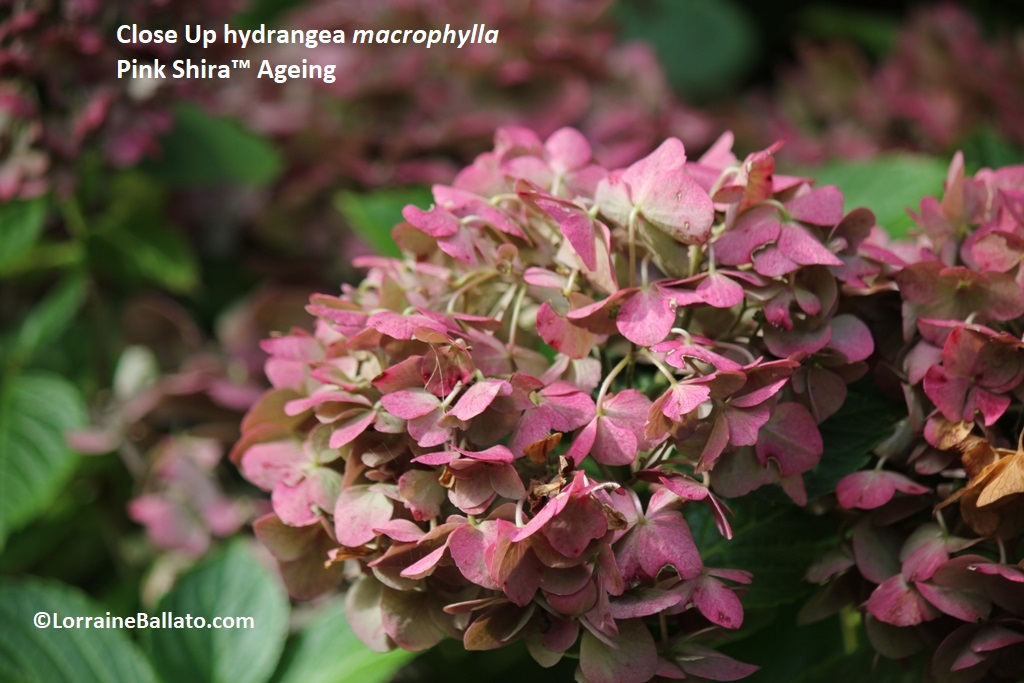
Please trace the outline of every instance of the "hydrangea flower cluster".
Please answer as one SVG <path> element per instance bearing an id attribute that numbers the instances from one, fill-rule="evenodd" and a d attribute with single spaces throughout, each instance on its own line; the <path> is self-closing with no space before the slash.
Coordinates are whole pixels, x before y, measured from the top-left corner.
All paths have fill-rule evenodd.
<path id="1" fill-rule="evenodd" d="M 646 44 L 621 45 L 609 15 L 610 0 L 514 4 L 495 2 L 396 0 L 377 2 L 335 0 L 297 9 L 276 22 L 288 28 L 346 30 L 385 27 L 443 27 L 457 17 L 467 27 L 480 23 L 500 32 L 497 44 L 437 45 L 428 49 L 382 50 L 370 45 L 266 46 L 251 54 L 254 64 L 265 58 L 274 64 L 308 61 L 338 65 L 335 82 L 294 79 L 282 84 L 253 79 L 232 80 L 211 104 L 243 119 L 251 128 L 281 141 L 306 186 L 318 181 L 334 191 L 340 178 L 362 187 L 448 181 L 460 167 L 487 148 L 495 130 L 502 125 L 522 125 L 546 136 L 565 125 L 578 126 L 594 143 L 598 158 L 607 165 L 626 165 L 652 150 L 671 130 L 702 146 L 712 143 L 714 132 L 706 117 L 683 107 L 672 95 L 656 57 Z"/>
<path id="2" fill-rule="evenodd" d="M 466 28 L 478 23 L 501 32 L 498 44 L 381 49 L 373 45 L 268 46 L 246 49 L 255 66 L 265 58 L 272 64 L 309 62 L 338 65 L 335 83 L 296 79 L 280 84 L 263 79 L 231 79 L 208 100 L 212 110 L 241 119 L 249 128 L 272 139 L 284 157 L 285 169 L 272 190 L 245 199 L 247 229 L 262 242 L 291 253 L 301 251 L 305 262 L 322 259 L 325 253 L 348 253 L 356 248 L 347 230 L 340 230 L 335 199 L 339 189 L 365 189 L 450 182 L 458 170 L 489 148 L 496 128 L 512 125 L 529 128 L 544 138 L 565 125 L 580 128 L 593 145 L 596 158 L 609 167 L 625 166 L 651 151 L 670 134 L 687 140 L 691 148 L 703 150 L 714 140 L 715 130 L 709 116 L 684 105 L 673 95 L 654 51 L 644 43 L 622 44 L 609 10 L 610 0 L 531 3 L 411 0 L 363 2 L 336 0 L 307 4 L 274 21 L 281 28 L 351 30 L 372 27 L 443 27 L 457 17 Z M 354 276 L 348 258 L 332 265 L 329 282 Z"/>
<path id="3" fill-rule="evenodd" d="M 270 331 L 302 322 L 305 291 L 263 286 L 224 312 L 217 322 L 217 338 L 208 340 L 181 306 L 169 298 L 153 294 L 139 295 L 128 303 L 119 322 L 125 347 L 116 365 L 111 389 L 94 402 L 94 425 L 67 433 L 68 442 L 77 452 L 88 455 L 118 452 L 136 486 L 136 496 L 128 503 L 128 517 L 144 527 L 153 546 L 169 554 L 160 558 L 176 566 L 205 553 L 216 538 L 232 536 L 262 510 L 265 501 L 255 501 L 251 487 L 230 483 L 235 470 L 226 460 L 225 453 L 238 436 L 237 423 L 267 387 L 262 368 L 265 357 L 258 344 Z"/>
<path id="4" fill-rule="evenodd" d="M 596 164 L 583 134 L 562 128 L 543 141 L 523 128 L 498 132 L 494 150 L 481 155 L 448 186 L 436 185 L 431 208 L 407 207 L 394 235 L 406 258 L 363 258 L 367 278 L 337 295 L 316 294 L 307 309 L 317 318 L 314 333 L 296 331 L 266 341 L 271 389 L 248 413 L 232 456 L 248 479 L 271 493 L 274 512 L 256 521 L 256 534 L 276 557 L 293 596 L 308 599 L 348 582 L 347 611 L 354 630 L 374 649 L 425 649 L 450 636 L 471 649 L 492 649 L 523 639 L 537 662 L 551 666 L 579 642 L 579 680 L 604 683 L 670 678 L 738 680 L 757 668 L 725 657 L 696 639 L 708 630 L 739 628 L 744 617 L 739 595 L 752 576 L 736 569 L 705 566 L 686 519 L 693 505 L 706 506 L 724 537 L 732 534 L 724 500 L 775 482 L 798 504 L 807 500 L 802 477 L 823 454 L 818 424 L 840 407 L 849 381 L 863 374 L 874 346 L 866 325 L 844 309 L 843 291 L 872 291 L 886 265 L 860 248 L 875 222 L 864 208 L 844 215 L 840 191 L 774 173 L 773 148 L 737 160 L 727 133 L 695 162 L 675 138 L 626 168 L 609 171 Z"/>
<path id="5" fill-rule="evenodd" d="M 932 681 L 1019 681 L 1024 671 L 1024 455 L 1021 445 L 1024 380 L 1024 293 L 1021 264 L 1024 253 L 1024 166 L 979 171 L 974 177 L 965 177 L 962 155 L 957 154 L 950 168 L 942 199 L 925 198 L 915 219 L 921 233 L 913 244 L 892 244 L 892 254 L 901 261 L 895 280 L 901 293 L 904 345 L 892 359 L 906 399 L 907 415 L 892 438 L 878 447 L 875 468 L 847 475 L 836 489 L 839 506 L 847 511 L 842 545 L 814 566 L 808 578 L 829 581 L 813 609 L 819 616 L 849 601 L 863 603 L 868 635 L 881 654 L 899 659 L 932 647 L 928 671 Z"/>
<path id="6" fill-rule="evenodd" d="M 180 27 L 192 18 L 226 18 L 238 6 L 236 2 L 220 3 L 215 9 L 186 1 L 161 0 L 102 2 L 96 0 L 42 1 L 29 3 L 4 3 L 10 10 L 0 23 L 0 201 L 38 196 L 55 188 L 65 193 L 74 183 L 75 165 L 84 150 L 93 146 L 101 150 L 103 160 L 117 169 L 133 165 L 158 151 L 157 138 L 172 126 L 168 108 L 173 99 L 155 80 L 117 79 L 115 68 L 118 59 L 164 59 L 180 56 L 175 49 L 189 46 L 155 45 L 123 45 L 114 39 L 115 28 L 122 23 L 136 22 L 149 28 Z M 173 96 L 180 96 L 184 90 L 178 85 Z"/>
<path id="7" fill-rule="evenodd" d="M 1012 145 L 1024 145 L 1024 84 L 1020 62 L 1020 34 L 1007 33 L 994 40 L 986 36 L 975 17 L 964 8 L 949 2 L 917 9 L 901 31 L 890 54 L 876 66 L 859 49 L 844 43 L 817 44 L 807 43 L 797 46 L 798 64 L 781 75 L 777 94 L 755 96 L 727 117 L 741 141 L 787 140 L 786 158 L 803 163 L 816 163 L 835 158 L 866 158 L 890 149 L 905 149 L 944 154 L 951 153 L 982 126 L 988 126 Z"/>

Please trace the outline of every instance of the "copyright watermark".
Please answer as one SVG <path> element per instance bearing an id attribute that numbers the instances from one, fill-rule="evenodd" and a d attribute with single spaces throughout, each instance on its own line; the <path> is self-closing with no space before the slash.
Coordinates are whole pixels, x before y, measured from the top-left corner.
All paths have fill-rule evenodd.
<path id="1" fill-rule="evenodd" d="M 217 616 L 210 619 L 189 614 L 177 615 L 172 612 L 162 612 L 158 615 L 152 615 L 142 612 L 127 617 L 114 615 L 108 612 L 101 616 L 78 616 L 62 615 L 57 612 L 46 612 L 40 611 L 33 616 L 33 625 L 39 629 L 240 629 L 244 630 L 256 628 L 255 618 L 250 616 Z"/>

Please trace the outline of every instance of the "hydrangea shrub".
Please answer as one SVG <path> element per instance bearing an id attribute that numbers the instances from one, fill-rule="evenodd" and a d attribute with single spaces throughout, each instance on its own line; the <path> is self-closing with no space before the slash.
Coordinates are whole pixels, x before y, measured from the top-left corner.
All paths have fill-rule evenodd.
<path id="1" fill-rule="evenodd" d="M 844 213 L 840 191 L 774 172 L 773 147 L 737 160 L 727 133 L 698 160 L 688 159 L 682 142 L 672 138 L 629 167 L 610 171 L 595 164 L 588 141 L 576 130 L 560 129 L 544 141 L 522 128 L 500 130 L 493 151 L 482 154 L 449 185 L 435 185 L 430 210 L 408 206 L 394 234 L 405 258 L 363 258 L 366 279 L 338 295 L 314 294 L 307 309 L 317 319 L 312 334 L 297 329 L 265 342 L 270 389 L 248 414 L 232 456 L 248 479 L 271 493 L 274 512 L 256 521 L 256 534 L 277 558 L 293 597 L 309 598 L 346 585 L 349 621 L 372 648 L 423 650 L 450 636 L 471 649 L 493 649 L 523 639 L 539 664 L 554 665 L 567 651 L 579 652 L 579 679 L 598 683 L 673 678 L 737 680 L 756 669 L 708 648 L 699 636 L 736 629 L 744 622 L 740 598 L 752 575 L 734 568 L 705 566 L 686 520 L 692 505 L 708 506 L 723 537 L 732 535 L 726 499 L 775 483 L 798 505 L 807 502 L 803 477 L 823 455 L 819 423 L 841 407 L 848 383 L 864 374 L 875 345 L 865 323 L 845 309 L 848 295 L 874 291 L 889 266 L 864 245 L 875 223 L 867 209 Z"/>
<path id="2" fill-rule="evenodd" d="M 167 60 L 194 54 L 188 45 L 125 45 L 113 37 L 118 26 L 129 23 L 158 28 L 176 28 L 198 20 L 226 20 L 239 7 L 237 2 L 220 3 L 215 8 L 182 1 L 111 2 L 42 0 L 30 3 L 4 3 L 5 12 L 0 22 L 0 151 L 0 201 L 38 197 L 52 190 L 66 196 L 77 184 L 78 165 L 83 157 L 98 156 L 106 167 L 117 169 L 130 167 L 159 154 L 159 138 L 172 127 L 171 105 L 177 98 L 196 95 L 197 88 L 186 81 L 159 85 L 155 80 L 115 78 L 118 59 Z"/>
<path id="3" fill-rule="evenodd" d="M 1024 243 L 1024 166 L 981 170 L 972 177 L 965 176 L 963 156 L 957 154 L 950 168 L 942 198 L 926 197 L 914 217 L 919 229 L 915 241 L 890 245 L 891 255 L 899 261 L 895 278 L 901 301 L 903 343 L 896 342 L 886 355 L 906 401 L 906 415 L 895 434 L 878 449 L 871 469 L 851 473 L 838 483 L 836 494 L 843 520 L 841 545 L 812 567 L 807 578 L 827 584 L 805 613 L 812 620 L 852 602 L 863 608 L 868 635 L 879 653 L 897 660 L 927 651 L 929 681 L 1019 681 L 1024 673 L 1024 453 L 1021 448 L 1024 381 L 1024 294 L 1021 265 Z"/>
<path id="4" fill-rule="evenodd" d="M 794 45 L 798 63 L 780 72 L 776 92 L 752 94 L 726 116 L 741 141 L 787 140 L 784 155 L 791 161 L 810 164 L 836 159 L 870 158 L 892 150 L 919 151 L 946 156 L 978 136 L 991 136 L 1017 148 L 1024 144 L 1024 104 L 1019 31 L 1010 21 L 996 27 L 983 25 L 963 4 L 947 2 L 916 7 L 894 37 L 892 48 L 876 64 L 859 48 L 848 42 L 805 40 Z"/>

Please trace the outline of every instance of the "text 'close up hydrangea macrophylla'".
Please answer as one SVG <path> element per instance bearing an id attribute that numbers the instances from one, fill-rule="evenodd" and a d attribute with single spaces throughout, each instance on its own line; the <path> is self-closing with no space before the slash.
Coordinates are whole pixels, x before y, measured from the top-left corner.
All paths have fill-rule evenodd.
<path id="1" fill-rule="evenodd" d="M 741 588 L 753 579 L 746 571 L 705 566 L 686 517 L 692 505 L 706 506 L 724 537 L 732 535 L 724 500 L 775 482 L 798 505 L 807 501 L 803 478 L 823 455 L 818 425 L 843 404 L 847 383 L 863 375 L 875 346 L 865 323 L 846 310 L 847 295 L 872 292 L 889 265 L 861 247 L 875 225 L 870 211 L 845 212 L 839 190 L 774 173 L 773 147 L 737 160 L 727 133 L 700 159 L 688 159 L 683 143 L 672 138 L 626 169 L 598 167 L 583 135 L 563 128 L 544 141 L 522 128 L 498 132 L 494 149 L 460 172 L 451 186 L 434 186 L 432 208 L 407 207 L 393 234 L 405 257 L 361 259 L 367 277 L 338 295 L 315 294 L 307 310 L 317 318 L 314 332 L 295 331 L 266 341 L 271 389 L 248 414 L 233 457 L 249 480 L 270 492 L 275 512 L 256 522 L 256 533 L 273 552 L 295 597 L 309 597 L 347 584 L 349 620 L 363 641 L 377 649 L 425 650 L 446 637 L 460 638 L 468 649 L 492 649 L 523 639 L 537 662 L 551 666 L 568 651 L 579 652 L 578 681 L 637 683 L 656 677 L 736 681 L 755 670 L 701 644 L 698 636 L 742 625 Z"/>

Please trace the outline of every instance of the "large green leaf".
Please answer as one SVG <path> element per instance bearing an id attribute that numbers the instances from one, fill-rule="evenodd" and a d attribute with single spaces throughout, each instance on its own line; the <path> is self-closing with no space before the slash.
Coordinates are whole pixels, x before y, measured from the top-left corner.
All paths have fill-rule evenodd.
<path id="1" fill-rule="evenodd" d="M 6 578 L 0 581 L 0 621 L 3 625 L 3 636 L 0 640 L 0 680 L 27 683 L 109 683 L 114 682 L 155 683 L 156 679 L 151 666 L 125 632 L 118 628 L 93 628 L 97 625 L 106 625 L 106 621 L 97 622 L 95 618 L 106 618 L 107 610 L 89 599 L 77 590 L 63 585 L 31 579 L 23 580 Z M 65 618 L 91 617 L 90 627 L 62 628 L 53 628 L 52 623 L 64 624 Z M 34 619 L 47 619 L 51 627 L 37 629 Z"/>
<path id="2" fill-rule="evenodd" d="M 742 6 L 732 0 L 705 2 L 701 0 L 632 0 L 616 4 L 616 13 L 622 25 L 624 39 L 642 41 L 653 46 L 673 87 L 688 96 L 695 98 L 705 98 L 729 92 L 754 64 L 758 54 L 758 36 L 751 18 Z"/>
<path id="3" fill-rule="evenodd" d="M 377 653 L 366 647 L 350 629 L 344 611 L 344 599 L 335 599 L 303 627 L 298 636 L 288 643 L 274 679 L 274 683 L 384 683 L 391 680 L 395 672 L 415 655 L 403 650 L 396 650 L 386 654 Z"/>
<path id="4" fill-rule="evenodd" d="M 861 47 L 873 57 L 880 58 L 888 53 L 898 37 L 900 26 L 896 18 L 887 13 L 851 6 L 839 6 L 815 3 L 802 9 L 798 16 L 799 26 L 808 37 L 833 42 L 852 42 Z"/>
<path id="5" fill-rule="evenodd" d="M 727 501 L 732 510 L 733 539 L 727 540 L 720 535 L 706 506 L 689 506 L 686 515 L 705 566 L 742 569 L 753 573 L 753 581 L 742 603 L 748 609 L 761 609 L 794 602 L 814 588 L 803 580 L 804 573 L 813 560 L 835 545 L 835 520 L 812 515 L 805 510 L 788 503 L 775 504 L 756 493 L 743 498 Z"/>
<path id="6" fill-rule="evenodd" d="M 869 161 L 847 162 L 834 162 L 809 172 L 817 179 L 817 186 L 834 184 L 844 193 L 846 211 L 864 205 L 874 212 L 879 224 L 887 229 L 894 237 L 903 237 L 914 224 L 906 210 L 917 211 L 922 198 L 929 195 L 940 196 L 949 161 L 922 156 L 899 154 L 879 157 Z"/>
<path id="7" fill-rule="evenodd" d="M 86 288 L 82 277 L 76 275 L 70 277 L 53 288 L 44 300 L 35 306 L 19 327 L 9 352 L 8 361 L 19 364 L 31 359 L 37 352 L 57 341 L 69 327 L 85 300 Z"/>
<path id="8" fill-rule="evenodd" d="M 966 173 L 973 174 L 978 169 L 983 167 L 994 168 L 1024 163 L 1024 149 L 1011 144 L 1000 132 L 990 125 L 983 125 L 971 133 L 961 144 L 965 159 Z"/>
<path id="9" fill-rule="evenodd" d="M 366 193 L 342 192 L 336 198 L 336 206 L 356 233 L 361 237 L 380 255 L 397 257 L 401 254 L 391 235 L 392 228 L 403 221 L 402 211 L 405 206 L 412 204 L 425 208 L 433 202 L 429 189 L 416 186 L 401 188 L 392 188 Z"/>
<path id="10" fill-rule="evenodd" d="M 9 269 L 17 263 L 19 259 L 27 253 L 37 241 L 43 230 L 46 211 L 46 203 L 42 198 L 29 201 L 13 201 L 0 204 L 0 275 L 7 273 Z"/>
<path id="11" fill-rule="evenodd" d="M 282 169 L 280 155 L 270 142 L 229 119 L 215 117 L 195 105 L 181 105 L 176 108 L 174 128 L 161 141 L 162 154 L 158 160 L 146 164 L 144 168 L 164 182 L 173 186 L 205 186 L 223 183 L 236 183 L 246 185 L 262 185 L 273 181 Z"/>
<path id="12" fill-rule="evenodd" d="M 890 401 L 868 382 L 863 382 L 851 389 L 841 409 L 823 423 L 820 428 L 824 443 L 824 451 L 819 465 L 804 477 L 809 501 L 832 492 L 841 478 L 863 467 L 869 460 L 871 450 L 892 434 L 897 422 L 905 411 L 901 406 Z"/>
<path id="13" fill-rule="evenodd" d="M 11 532 L 27 523 L 50 505 L 75 468 L 78 459 L 65 444 L 65 431 L 84 424 L 85 408 L 81 396 L 73 385 L 59 377 L 41 373 L 21 374 L 9 373 L 0 382 L 0 549 Z"/>
<path id="14" fill-rule="evenodd" d="M 278 662 L 287 634 L 289 614 L 288 602 L 280 583 L 261 562 L 257 560 L 244 542 L 239 540 L 213 555 L 182 577 L 175 586 L 160 602 L 159 611 L 183 617 L 188 614 L 205 619 L 207 627 L 202 629 L 145 630 L 143 641 L 161 678 L 167 683 L 186 681 L 190 683 L 262 683 L 270 678 Z M 212 628 L 215 617 L 252 617 L 254 626 L 246 629 Z"/>
<path id="15" fill-rule="evenodd" d="M 199 267 L 194 253 L 178 229 L 168 221 L 166 209 L 167 199 L 165 190 L 153 181 L 138 174 L 123 174 L 116 179 L 113 191 L 114 201 L 96 222 L 96 228 L 89 240 L 89 257 L 93 268 L 126 284 L 153 283 L 175 292 L 182 293 L 192 291 L 199 283 Z"/>
<path id="16" fill-rule="evenodd" d="M 913 683 L 921 680 L 920 667 L 904 666 L 883 658 L 876 658 L 862 627 L 853 625 L 843 628 L 839 614 L 821 622 L 809 625 L 797 625 L 797 605 L 775 610 L 774 619 L 751 636 L 740 641 L 726 644 L 722 647 L 724 652 L 740 660 L 758 665 L 762 668 L 750 677 L 743 679 L 745 683 L 774 683 L 781 680 L 790 683 L 858 683 L 869 680 L 873 683 Z M 844 630 L 851 641 L 844 639 Z"/>

